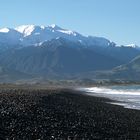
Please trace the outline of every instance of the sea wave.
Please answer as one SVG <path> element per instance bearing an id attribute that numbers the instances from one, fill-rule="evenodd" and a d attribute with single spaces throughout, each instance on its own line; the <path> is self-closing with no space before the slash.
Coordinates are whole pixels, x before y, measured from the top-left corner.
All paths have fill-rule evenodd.
<path id="1" fill-rule="evenodd" d="M 101 87 L 93 87 L 91 88 L 84 88 L 85 91 L 90 92 L 101 93 L 110 94 L 114 94 L 129 95 L 140 95 L 140 89 L 122 89 L 124 90 L 120 89 L 109 88 Z"/>
<path id="2" fill-rule="evenodd" d="M 112 102 L 110 102 L 110 104 L 119 105 L 124 107 L 125 108 L 135 109 L 140 110 L 140 86 L 111 86 L 107 87 L 94 87 L 84 88 L 80 88 L 77 90 L 85 91 L 86 94 L 93 96 L 103 97 L 108 98 L 112 100 Z"/>

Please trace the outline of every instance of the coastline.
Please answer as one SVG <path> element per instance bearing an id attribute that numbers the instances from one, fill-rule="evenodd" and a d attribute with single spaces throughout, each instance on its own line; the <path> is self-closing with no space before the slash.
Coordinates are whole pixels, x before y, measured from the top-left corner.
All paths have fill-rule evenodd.
<path id="1" fill-rule="evenodd" d="M 82 92 L 71 89 L 65 89 L 37 90 L 18 90 L 20 89 L 12 90 L 0 94 L 0 139 L 38 139 L 42 140 L 55 139 L 60 139 L 64 140 L 71 139 L 117 139 L 131 139 L 140 139 L 140 111 L 128 109 L 126 109 L 120 106 L 108 104 L 111 100 L 106 98 L 96 97 L 86 95 Z"/>

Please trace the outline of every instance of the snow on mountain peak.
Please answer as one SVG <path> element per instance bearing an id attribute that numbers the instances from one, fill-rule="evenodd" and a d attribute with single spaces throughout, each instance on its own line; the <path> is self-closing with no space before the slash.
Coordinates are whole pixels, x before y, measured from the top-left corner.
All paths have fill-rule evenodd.
<path id="1" fill-rule="evenodd" d="M 139 47 L 135 44 L 130 44 L 125 46 L 128 47 L 136 48 Z"/>
<path id="2" fill-rule="evenodd" d="M 42 25 L 40 27 L 41 29 L 45 29 L 46 27 Z"/>
<path id="3" fill-rule="evenodd" d="M 53 25 L 50 25 L 47 27 L 51 28 L 56 31 L 66 34 L 76 36 L 78 34 L 76 32 L 69 30 L 60 28 L 60 27 L 55 24 L 51 24 Z"/>
<path id="4" fill-rule="evenodd" d="M 24 37 L 31 35 L 31 34 L 35 28 L 35 25 L 24 25 L 20 26 L 14 29 L 23 34 L 24 34 Z"/>
<path id="5" fill-rule="evenodd" d="M 42 44 L 42 42 L 49 41 L 53 39 L 63 38 L 73 42 L 79 42 L 87 46 L 98 46 L 107 47 L 109 46 L 122 47 L 115 44 L 115 43 L 105 38 L 101 37 L 84 36 L 75 31 L 64 29 L 60 27 L 55 24 L 51 24 L 53 25 L 45 26 L 27 25 L 23 25 L 19 26 L 14 29 L 8 28 L 4 28 L 0 29 L 1 40 L 6 43 L 8 39 L 15 43 L 16 44 L 17 42 L 22 45 L 24 46 L 28 46 L 36 44 Z M 138 46 L 134 44 L 129 44 L 131 45 L 125 45 L 124 47 L 138 48 Z"/>
<path id="6" fill-rule="evenodd" d="M 58 30 L 59 32 L 64 33 L 70 35 L 72 35 L 77 36 L 76 32 L 74 32 L 70 30 Z"/>
<path id="7" fill-rule="evenodd" d="M 15 30 L 23 34 L 24 36 L 25 37 L 31 35 L 34 30 L 38 28 L 38 29 L 43 30 L 47 29 L 47 28 L 53 32 L 55 31 L 65 34 L 75 36 L 77 36 L 78 33 L 75 32 L 70 30 L 64 29 L 63 29 L 55 24 L 51 24 L 53 25 L 50 25 L 46 27 L 47 26 L 42 26 L 28 25 L 22 25 L 18 27 L 15 28 Z"/>
<path id="8" fill-rule="evenodd" d="M 50 25 L 47 27 L 51 28 L 56 29 L 62 29 L 60 27 L 55 24 Z"/>
<path id="9" fill-rule="evenodd" d="M 48 26 L 54 28 L 58 26 L 55 24 L 51 24 L 53 25 Z"/>
<path id="10" fill-rule="evenodd" d="M 7 33 L 11 30 L 8 28 L 2 28 L 1 30 L 0 28 L 0 32 L 5 33 Z"/>

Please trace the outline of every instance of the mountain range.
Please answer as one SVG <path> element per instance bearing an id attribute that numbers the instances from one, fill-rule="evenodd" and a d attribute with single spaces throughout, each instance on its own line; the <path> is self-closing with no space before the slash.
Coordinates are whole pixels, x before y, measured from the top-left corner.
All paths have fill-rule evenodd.
<path id="1" fill-rule="evenodd" d="M 5 80 L 4 78 L 0 81 L 8 81 L 12 81 L 13 76 L 13 81 L 17 80 L 26 79 L 36 78 L 38 77 L 44 79 L 52 79 L 50 78 L 58 79 L 56 78 L 62 79 L 73 78 L 78 76 L 85 78 L 87 77 L 101 79 L 138 79 L 140 70 L 140 48 L 136 45 L 133 44 L 129 45 L 122 45 L 120 46 L 113 42 L 103 37 L 99 37 L 85 36 L 77 32 L 69 30 L 64 29 L 56 25 L 44 26 L 27 25 L 23 25 L 15 28 L 4 28 L 0 29 L 0 66 L 2 67 L 2 71 L 0 71 L 0 75 L 7 75 Z"/>

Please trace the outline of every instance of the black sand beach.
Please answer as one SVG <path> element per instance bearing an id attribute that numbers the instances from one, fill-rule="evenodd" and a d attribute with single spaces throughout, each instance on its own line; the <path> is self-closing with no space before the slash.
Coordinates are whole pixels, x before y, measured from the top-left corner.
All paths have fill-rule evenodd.
<path id="1" fill-rule="evenodd" d="M 92 140 L 96 139 L 107 140 L 140 140 L 140 111 L 136 110 L 124 109 L 123 107 L 114 105 L 108 104 L 109 100 L 104 98 L 94 97 L 88 96 L 76 91 L 70 90 L 64 90 L 60 89 L 56 90 L 32 90 L 18 89 L 12 90 L 1 90 L 0 93 L 0 140 L 82 140 Z"/>

